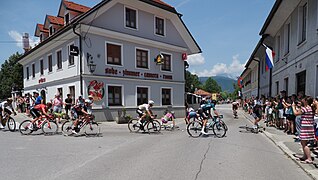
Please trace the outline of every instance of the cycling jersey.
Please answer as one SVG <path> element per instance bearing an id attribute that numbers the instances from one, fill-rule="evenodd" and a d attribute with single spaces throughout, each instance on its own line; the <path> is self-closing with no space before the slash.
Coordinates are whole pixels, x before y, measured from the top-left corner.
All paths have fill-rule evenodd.
<path id="1" fill-rule="evenodd" d="M 215 110 L 215 105 L 211 103 L 207 104 L 202 104 L 201 107 L 203 111 L 207 111 L 212 109 Z"/>
<path id="2" fill-rule="evenodd" d="M 13 108 L 11 103 L 10 105 L 7 101 L 3 101 L 5 102 L 0 103 L 0 115 L 2 115 L 2 110 L 9 114 L 11 114 L 13 111 L 14 113 Z"/>
<path id="3" fill-rule="evenodd" d="M 139 104 L 138 109 L 142 110 L 149 111 L 150 107 L 150 105 L 148 104 L 141 104 L 143 105 L 140 105 Z"/>

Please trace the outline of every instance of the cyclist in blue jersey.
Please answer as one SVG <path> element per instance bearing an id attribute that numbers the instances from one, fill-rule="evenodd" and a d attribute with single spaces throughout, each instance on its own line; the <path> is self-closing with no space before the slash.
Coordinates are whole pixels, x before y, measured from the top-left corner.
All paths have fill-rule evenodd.
<path id="1" fill-rule="evenodd" d="M 216 110 L 215 108 L 215 104 L 213 103 L 209 103 L 207 104 L 202 104 L 200 109 L 198 111 L 199 114 L 202 119 L 203 124 L 202 128 L 201 133 L 206 135 L 207 133 L 203 130 L 205 130 L 205 127 L 208 121 L 208 118 L 213 116 L 211 114 L 211 108 L 213 111 L 215 116 L 219 116 L 219 114 Z"/>

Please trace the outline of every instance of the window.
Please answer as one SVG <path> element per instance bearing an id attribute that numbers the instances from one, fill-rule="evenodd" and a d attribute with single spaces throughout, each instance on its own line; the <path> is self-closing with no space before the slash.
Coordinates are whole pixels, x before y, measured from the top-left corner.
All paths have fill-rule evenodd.
<path id="1" fill-rule="evenodd" d="M 290 49 L 290 39 L 291 31 L 291 27 L 290 23 L 286 25 L 285 38 L 285 54 L 288 54 Z"/>
<path id="2" fill-rule="evenodd" d="M 57 67 L 58 69 L 62 69 L 62 54 L 60 49 L 59 52 L 58 50 L 56 54 L 57 56 Z"/>
<path id="3" fill-rule="evenodd" d="M 171 89 L 169 89 L 163 88 L 162 91 L 162 105 L 172 105 L 171 102 Z"/>
<path id="4" fill-rule="evenodd" d="M 63 101 L 63 88 L 57 88 L 57 92 L 60 96 L 60 97 Z"/>
<path id="5" fill-rule="evenodd" d="M 111 106 L 122 106 L 122 87 L 120 86 L 108 86 L 108 105 Z"/>
<path id="6" fill-rule="evenodd" d="M 69 89 L 69 93 L 71 96 L 73 103 L 75 103 L 75 86 L 70 86 Z"/>
<path id="7" fill-rule="evenodd" d="M 26 79 L 29 80 L 29 67 L 26 67 Z"/>
<path id="8" fill-rule="evenodd" d="M 49 55 L 48 58 L 48 71 L 51 72 L 52 72 L 52 66 L 53 68 L 52 59 L 52 55 Z"/>
<path id="9" fill-rule="evenodd" d="M 35 64 L 33 62 L 32 67 L 32 77 L 35 78 Z"/>
<path id="10" fill-rule="evenodd" d="M 121 45 L 118 45 L 107 43 L 107 64 L 120 65 L 121 65 Z"/>
<path id="11" fill-rule="evenodd" d="M 297 87 L 297 95 L 300 91 L 301 92 L 305 93 L 306 87 L 306 71 L 302 71 L 304 72 L 301 72 L 297 74 L 296 73 Z"/>
<path id="12" fill-rule="evenodd" d="M 290 79 L 286 78 L 284 80 L 284 89 L 286 92 L 287 97 L 288 96 L 288 92 L 289 80 Z"/>
<path id="13" fill-rule="evenodd" d="M 280 55 L 281 45 L 281 37 L 279 36 L 277 36 L 277 45 L 276 49 L 277 49 L 276 53 L 277 61 L 281 60 L 280 59 Z"/>
<path id="14" fill-rule="evenodd" d="M 69 13 L 68 13 L 66 14 L 65 15 L 64 19 L 65 25 L 67 25 L 69 24 L 70 18 Z"/>
<path id="15" fill-rule="evenodd" d="M 54 34 L 55 28 L 52 27 L 54 26 L 50 26 L 49 29 L 49 34 L 50 36 Z"/>
<path id="16" fill-rule="evenodd" d="M 126 7 L 125 10 L 125 18 L 126 16 L 125 23 L 126 27 L 133 28 L 133 29 L 137 29 L 137 11 Z"/>
<path id="17" fill-rule="evenodd" d="M 164 25 L 164 19 L 157 17 L 155 17 L 155 32 L 157 35 L 161 35 L 163 36 L 165 35 L 164 28 L 165 28 Z"/>
<path id="18" fill-rule="evenodd" d="M 277 81 L 276 84 L 276 93 L 278 96 L 280 92 L 279 91 L 279 81 Z"/>
<path id="19" fill-rule="evenodd" d="M 166 71 L 171 71 L 171 55 L 166 54 L 162 54 L 164 57 L 164 62 L 161 67 L 161 70 Z"/>
<path id="20" fill-rule="evenodd" d="M 306 40 L 307 30 L 307 15 L 308 7 L 306 2 L 305 4 L 300 7 L 299 10 L 299 44 L 300 44 Z"/>
<path id="21" fill-rule="evenodd" d="M 137 87 L 137 105 L 140 105 L 148 102 L 148 88 L 144 87 Z"/>
<path id="22" fill-rule="evenodd" d="M 148 51 L 146 50 L 136 49 L 136 63 L 138 68 L 148 68 Z"/>
<path id="23" fill-rule="evenodd" d="M 43 75 L 44 73 L 44 67 L 43 60 L 40 60 L 40 74 Z"/>
<path id="24" fill-rule="evenodd" d="M 70 47 L 73 46 L 74 46 L 74 44 L 70 44 L 68 47 L 68 58 L 69 66 L 74 65 L 74 56 L 70 54 Z"/>

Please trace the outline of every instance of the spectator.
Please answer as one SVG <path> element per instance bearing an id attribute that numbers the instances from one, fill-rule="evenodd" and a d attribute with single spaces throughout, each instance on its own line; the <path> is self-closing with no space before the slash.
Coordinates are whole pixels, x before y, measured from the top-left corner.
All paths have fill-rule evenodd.
<path id="1" fill-rule="evenodd" d="M 72 100 L 73 101 L 70 94 L 67 94 L 67 98 L 65 100 L 65 107 L 66 115 L 69 116 L 69 112 L 71 108 L 72 104 Z"/>
<path id="2" fill-rule="evenodd" d="M 314 113 L 315 111 L 313 105 L 312 107 L 313 102 L 313 98 L 309 97 L 306 97 L 302 99 L 302 106 L 300 110 L 296 108 L 295 102 L 292 106 L 293 110 L 293 111 L 295 115 L 301 115 L 301 120 L 300 137 L 301 143 L 303 150 L 303 156 L 299 156 L 298 158 L 302 163 L 311 164 L 313 163 L 310 150 L 308 146 L 308 141 L 313 140 L 314 140 L 315 136 L 314 135 Z"/>
<path id="3" fill-rule="evenodd" d="M 25 93 L 24 103 L 25 101 L 25 111 L 27 116 L 30 116 L 30 97 L 28 92 L 26 95 Z"/>
<path id="4" fill-rule="evenodd" d="M 53 111 L 54 113 L 58 113 L 57 117 L 58 117 L 57 123 L 61 123 L 60 118 L 61 118 L 62 108 L 63 102 L 61 98 L 60 99 L 60 94 L 56 94 L 54 99 L 53 100 L 52 104 L 53 106 Z"/>
<path id="5" fill-rule="evenodd" d="M 90 114 L 92 114 L 92 107 L 94 100 L 93 101 L 93 97 L 94 96 L 90 95 L 89 94 L 88 99 L 85 100 L 85 105 L 87 109 L 87 113 Z"/>
<path id="6" fill-rule="evenodd" d="M 43 99 L 36 90 L 34 93 L 33 91 L 34 100 L 35 98 L 34 106 L 40 104 L 44 104 Z"/>

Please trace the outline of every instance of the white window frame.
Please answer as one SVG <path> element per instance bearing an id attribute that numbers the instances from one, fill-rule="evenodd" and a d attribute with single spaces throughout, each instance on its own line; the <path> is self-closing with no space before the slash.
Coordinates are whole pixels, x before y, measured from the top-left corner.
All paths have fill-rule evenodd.
<path id="1" fill-rule="evenodd" d="M 73 45 L 75 46 L 75 42 L 74 41 L 68 44 L 67 45 L 67 62 L 69 69 L 71 67 L 75 67 L 75 61 L 76 63 L 75 58 L 77 61 L 76 56 L 73 56 L 74 58 L 74 64 L 70 65 L 69 63 L 70 53 L 70 46 Z"/>
<path id="2" fill-rule="evenodd" d="M 54 33 L 54 27 L 55 26 L 51 25 L 49 27 L 49 36 L 52 36 Z M 51 30 L 52 27 L 52 32 Z"/>
<path id="3" fill-rule="evenodd" d="M 285 24 L 284 27 L 284 56 L 286 56 L 290 53 L 291 43 L 291 36 L 292 38 L 291 33 L 292 33 L 291 30 L 291 19 L 289 18 Z M 288 33 L 288 24 L 289 26 L 289 36 Z"/>
<path id="4" fill-rule="evenodd" d="M 300 47 L 307 42 L 308 36 L 308 13 L 309 9 L 308 0 L 304 0 L 299 4 L 298 9 L 298 22 L 297 43 L 298 43 L 297 46 Z M 306 3 L 307 8 L 306 17 L 306 29 L 305 40 L 302 40 L 303 21 L 303 8 Z"/>
<path id="5" fill-rule="evenodd" d="M 44 76 L 45 74 L 45 70 L 44 66 L 45 68 L 44 63 L 44 59 L 42 58 L 40 59 L 39 60 L 39 70 L 40 76 Z M 43 63 L 43 74 L 41 74 L 41 60 Z"/>
<path id="6" fill-rule="evenodd" d="M 160 72 L 169 73 L 171 73 L 172 75 L 173 71 L 173 57 L 172 53 L 165 52 L 161 51 L 160 54 L 165 54 L 170 55 L 171 59 L 170 58 L 171 62 L 171 70 L 170 71 L 162 70 L 161 64 L 160 67 Z"/>
<path id="7" fill-rule="evenodd" d="M 135 92 L 135 105 L 138 106 L 138 95 L 137 97 L 138 93 L 138 88 L 148 88 L 148 102 L 151 98 L 152 100 L 151 95 L 151 86 L 140 85 L 136 85 Z"/>
<path id="8" fill-rule="evenodd" d="M 145 48 L 137 47 L 135 47 L 135 67 L 136 69 L 145 70 L 150 70 L 150 50 Z M 146 68 L 137 67 L 137 49 L 147 51 L 148 53 L 148 67 Z"/>
<path id="9" fill-rule="evenodd" d="M 279 61 L 282 57 L 281 53 L 282 47 L 282 38 L 280 33 L 276 35 L 275 42 L 276 46 L 275 47 L 275 51 L 276 55 L 275 56 L 276 58 L 275 63 L 279 62 Z"/>
<path id="10" fill-rule="evenodd" d="M 107 101 L 106 105 L 107 103 L 107 107 L 113 108 L 117 108 L 121 107 L 121 108 L 125 106 L 125 100 L 124 89 L 124 85 L 122 84 L 106 84 L 106 98 L 105 100 Z M 108 95 L 108 87 L 110 86 L 119 86 L 121 87 L 122 101 L 122 106 L 109 106 Z"/>
<path id="11" fill-rule="evenodd" d="M 113 42 L 109 41 L 105 41 L 105 48 L 104 46 L 105 50 L 105 63 L 107 66 L 122 67 L 124 66 L 124 59 L 123 48 L 123 44 Z M 109 64 L 108 65 L 107 58 L 108 58 L 107 55 L 107 43 L 115 45 L 121 46 L 121 65 Z"/>
<path id="12" fill-rule="evenodd" d="M 56 60 L 56 64 L 57 72 L 60 71 L 64 70 L 63 69 L 63 53 L 62 48 L 60 48 L 55 51 Z M 57 52 L 60 51 L 61 51 L 61 60 L 62 66 L 59 70 L 58 65 L 58 61 Z"/>
<path id="13" fill-rule="evenodd" d="M 174 103 L 173 98 L 173 88 L 171 87 L 161 87 L 160 90 L 160 106 L 173 106 L 173 101 Z M 162 98 L 162 90 L 165 89 L 170 89 L 171 93 L 171 105 L 163 105 Z"/>
<path id="14" fill-rule="evenodd" d="M 70 14 L 67 10 L 65 14 L 64 15 L 64 19 L 63 17 L 64 21 L 64 24 L 65 26 L 69 24 L 70 22 Z M 68 15 L 69 19 L 67 23 L 65 19 L 66 15 Z"/>
<path id="15" fill-rule="evenodd" d="M 51 53 L 47 55 L 47 59 L 48 67 L 47 65 L 48 69 L 48 74 L 54 73 L 53 72 L 53 66 L 54 68 L 53 64 L 53 54 Z M 49 71 L 49 61 L 48 63 L 49 59 L 49 55 L 50 56 L 52 57 L 52 71 Z"/>
<path id="16" fill-rule="evenodd" d="M 30 79 L 30 66 L 28 65 L 25 67 L 26 71 L 25 78 L 26 76 L 26 81 L 29 81 Z M 27 70 L 28 68 L 29 72 Z"/>
<path id="17" fill-rule="evenodd" d="M 31 65 L 31 69 L 32 71 L 31 75 L 32 79 L 35 79 L 36 75 L 36 71 L 35 73 L 36 69 L 36 64 L 34 61 Z M 34 64 L 34 68 L 33 70 L 33 66 Z M 33 75 L 34 73 L 34 77 Z"/>
<path id="18" fill-rule="evenodd" d="M 124 27 L 131 30 L 135 30 L 138 31 L 139 24 L 138 21 L 139 21 L 138 18 L 139 20 L 138 16 L 139 12 L 138 14 L 138 9 L 125 5 L 124 8 Z M 126 11 L 127 7 L 129 9 L 135 10 L 136 12 L 136 28 L 134 28 L 126 26 Z"/>
<path id="19" fill-rule="evenodd" d="M 166 18 L 164 18 L 160 16 L 155 15 L 154 18 L 154 35 L 158 36 L 159 37 L 166 37 Z M 164 23 L 164 31 L 163 29 L 164 33 L 163 35 L 157 34 L 156 33 L 156 18 L 158 18 L 163 19 Z"/>

